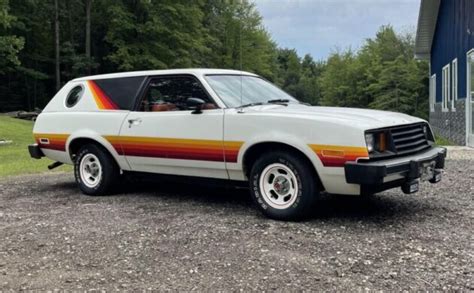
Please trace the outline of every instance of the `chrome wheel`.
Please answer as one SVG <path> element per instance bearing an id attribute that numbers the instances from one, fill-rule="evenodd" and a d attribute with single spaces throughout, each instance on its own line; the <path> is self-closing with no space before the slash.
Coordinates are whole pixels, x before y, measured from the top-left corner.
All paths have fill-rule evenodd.
<path id="1" fill-rule="evenodd" d="M 296 200 L 298 192 L 298 182 L 296 176 L 292 170 L 284 164 L 275 163 L 268 166 L 262 171 L 259 182 L 260 191 L 266 203 L 276 209 L 285 209 L 291 206 Z"/>
<path id="2" fill-rule="evenodd" d="M 80 164 L 79 168 L 81 180 L 86 186 L 90 188 L 94 188 L 100 183 L 102 176 L 102 167 L 99 160 L 97 156 L 91 153 L 88 153 L 82 158 Z"/>

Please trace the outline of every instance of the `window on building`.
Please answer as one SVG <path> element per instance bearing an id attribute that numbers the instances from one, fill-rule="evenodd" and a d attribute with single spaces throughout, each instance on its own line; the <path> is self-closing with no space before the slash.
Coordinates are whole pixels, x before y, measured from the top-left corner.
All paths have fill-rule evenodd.
<path id="1" fill-rule="evenodd" d="M 454 111 L 455 111 L 455 102 L 457 101 L 458 97 L 458 63 L 457 58 L 452 61 L 452 87 L 451 106 L 451 110 Z"/>
<path id="2" fill-rule="evenodd" d="M 448 106 L 451 99 L 450 80 L 450 64 L 449 64 L 442 68 L 442 111 L 448 111 Z"/>
<path id="3" fill-rule="evenodd" d="M 429 95 L 430 111 L 433 112 L 435 111 L 436 95 L 436 74 L 433 74 L 430 79 L 429 84 Z"/>

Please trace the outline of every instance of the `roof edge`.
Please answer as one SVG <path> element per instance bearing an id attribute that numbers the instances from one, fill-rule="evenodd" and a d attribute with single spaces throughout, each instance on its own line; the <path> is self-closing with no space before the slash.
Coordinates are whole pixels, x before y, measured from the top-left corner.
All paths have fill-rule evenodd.
<path id="1" fill-rule="evenodd" d="M 111 73 L 78 77 L 71 80 L 73 82 L 80 82 L 89 80 L 102 79 L 122 78 L 127 77 L 148 76 L 155 75 L 178 74 L 194 74 L 198 75 L 215 74 L 235 74 L 244 75 L 257 76 L 256 74 L 249 72 L 237 70 L 229 69 L 205 68 L 182 68 L 178 69 L 168 69 L 154 70 L 134 71 L 130 71 Z"/>
<path id="2" fill-rule="evenodd" d="M 429 59 L 430 57 L 432 43 L 435 32 L 440 4 L 441 0 L 421 0 L 419 14 L 418 18 L 417 31 L 415 41 L 415 59 Z"/>

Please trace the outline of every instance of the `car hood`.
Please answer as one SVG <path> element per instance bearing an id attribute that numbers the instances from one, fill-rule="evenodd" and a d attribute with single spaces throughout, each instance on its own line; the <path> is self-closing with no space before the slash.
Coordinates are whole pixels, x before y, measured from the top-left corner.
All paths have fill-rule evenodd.
<path id="1" fill-rule="evenodd" d="M 425 121 L 423 119 L 400 113 L 386 111 L 363 109 L 356 108 L 336 107 L 309 106 L 302 104 L 289 104 L 288 106 L 278 105 L 266 105 L 255 107 L 253 107 L 253 111 L 270 114 L 277 114 L 285 116 L 304 117 L 321 121 L 325 121 L 349 125 L 353 127 L 365 129 L 371 129 L 399 125 L 408 124 Z"/>

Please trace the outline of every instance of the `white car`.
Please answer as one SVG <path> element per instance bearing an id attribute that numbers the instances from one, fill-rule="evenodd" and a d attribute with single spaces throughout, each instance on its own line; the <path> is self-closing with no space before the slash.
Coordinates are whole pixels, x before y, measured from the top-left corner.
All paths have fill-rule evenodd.
<path id="1" fill-rule="evenodd" d="M 77 78 L 67 83 L 53 98 L 38 117 L 34 127 L 35 144 L 29 146 L 30 155 L 34 158 L 47 157 L 55 162 L 50 168 L 66 163 L 74 165 L 75 177 L 81 191 L 89 195 L 101 195 L 110 192 L 124 172 L 143 172 L 212 178 L 248 182 L 252 196 L 263 213 L 274 219 L 299 219 L 308 215 L 321 192 L 351 195 L 373 194 L 390 188 L 399 187 L 406 193 L 417 192 L 420 179 L 439 182 L 447 150 L 435 146 L 432 131 L 426 121 L 400 113 L 348 108 L 317 107 L 302 103 L 257 75 L 240 71 L 213 69 L 182 69 L 109 74 Z"/>

